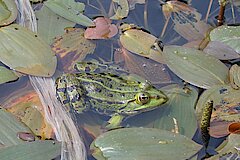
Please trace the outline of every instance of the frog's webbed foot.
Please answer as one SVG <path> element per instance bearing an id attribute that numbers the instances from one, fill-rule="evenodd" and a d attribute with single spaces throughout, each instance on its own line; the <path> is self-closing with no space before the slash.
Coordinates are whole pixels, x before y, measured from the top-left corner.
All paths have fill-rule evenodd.
<path id="1" fill-rule="evenodd" d="M 112 116 L 108 121 L 106 126 L 104 127 L 108 130 L 111 130 L 121 128 L 123 127 L 120 125 L 124 117 L 124 116 L 119 114 L 115 114 L 113 115 Z"/>

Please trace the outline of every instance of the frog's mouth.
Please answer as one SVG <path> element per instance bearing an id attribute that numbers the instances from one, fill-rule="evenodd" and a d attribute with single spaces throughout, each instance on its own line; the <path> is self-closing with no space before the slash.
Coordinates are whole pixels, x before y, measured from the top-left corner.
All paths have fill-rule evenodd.
<path id="1" fill-rule="evenodd" d="M 136 103 L 136 99 L 133 99 L 127 102 L 128 104 L 129 102 L 129 104 L 119 109 L 120 111 L 120 113 L 124 113 L 128 115 L 132 115 L 140 113 L 149 111 L 153 110 L 157 108 L 159 108 L 159 106 L 167 102 L 168 100 L 167 96 L 160 96 L 162 97 L 156 96 L 152 96 L 149 98 L 154 99 L 156 100 L 154 101 L 152 100 L 145 104 L 139 105 L 141 104 Z M 131 106 L 130 103 L 133 103 Z"/>

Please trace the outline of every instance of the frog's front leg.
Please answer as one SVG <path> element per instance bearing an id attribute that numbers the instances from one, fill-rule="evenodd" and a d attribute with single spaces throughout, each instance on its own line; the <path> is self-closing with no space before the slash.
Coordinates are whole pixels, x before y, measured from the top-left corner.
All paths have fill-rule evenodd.
<path id="1" fill-rule="evenodd" d="M 123 127 L 120 125 L 122 121 L 124 118 L 124 116 L 117 113 L 115 115 L 114 113 L 108 121 L 108 125 L 105 126 L 106 129 L 110 130 L 115 129 Z"/>

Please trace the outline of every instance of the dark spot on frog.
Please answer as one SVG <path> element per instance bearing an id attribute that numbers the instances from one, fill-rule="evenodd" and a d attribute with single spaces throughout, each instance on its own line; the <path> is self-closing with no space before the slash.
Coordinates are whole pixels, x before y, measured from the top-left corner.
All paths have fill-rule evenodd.
<path id="1" fill-rule="evenodd" d="M 18 30 L 18 28 L 13 28 L 16 30 Z"/>
<path id="2" fill-rule="evenodd" d="M 35 35 L 33 36 L 37 37 L 39 36 Z"/>
<path id="3" fill-rule="evenodd" d="M 100 88 L 96 88 L 95 91 L 101 93 L 102 91 Z"/>
<path id="4" fill-rule="evenodd" d="M 108 94 L 108 97 L 113 97 L 113 94 Z"/>
<path id="5" fill-rule="evenodd" d="M 227 89 L 225 88 L 223 88 L 219 90 L 219 93 L 222 94 L 226 94 L 227 93 Z"/>

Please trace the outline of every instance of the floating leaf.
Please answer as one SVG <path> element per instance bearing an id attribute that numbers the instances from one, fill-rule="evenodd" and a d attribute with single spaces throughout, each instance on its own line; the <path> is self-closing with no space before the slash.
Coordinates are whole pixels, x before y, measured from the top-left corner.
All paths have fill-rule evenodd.
<path id="1" fill-rule="evenodd" d="M 45 4 L 47 7 L 57 14 L 73 22 L 80 24 L 84 26 L 94 26 L 94 25 L 93 21 L 84 15 L 82 14 L 84 10 L 85 6 L 84 4 L 79 2 L 75 2 L 74 0 L 48 0 Z"/>
<path id="2" fill-rule="evenodd" d="M 147 57 L 160 63 L 164 63 L 164 60 L 162 55 L 162 51 L 159 49 L 154 49 L 155 45 L 159 45 L 157 43 L 157 38 L 154 36 L 142 30 L 138 29 L 130 29 L 123 32 L 120 37 L 120 41 L 123 47 L 132 52 L 141 56 Z"/>
<path id="3" fill-rule="evenodd" d="M 12 93 L 4 99 L 2 106 L 22 121 L 25 125 L 29 127 L 35 135 L 41 136 L 41 139 L 44 139 L 49 138 L 47 139 L 53 138 L 53 132 L 52 128 L 45 118 L 44 109 L 39 98 L 37 93 L 32 90 L 32 88 L 30 88 L 30 84 L 28 84 L 27 87 L 22 88 Z"/>
<path id="4" fill-rule="evenodd" d="M 196 153 L 196 152 L 202 147 L 186 137 L 179 134 L 175 134 L 168 131 L 150 128 L 122 128 L 124 129 L 119 129 L 107 132 L 99 136 L 91 145 L 91 149 L 93 152 L 93 156 L 97 159 L 125 160 L 136 159 L 141 160 L 145 159 L 149 159 L 150 156 L 152 160 L 159 159 L 160 156 L 162 160 L 163 159 L 187 159 Z"/>
<path id="5" fill-rule="evenodd" d="M 230 134 L 227 139 L 227 140 L 224 141 L 223 144 L 222 144 L 215 150 L 219 153 L 218 154 L 214 156 L 209 158 L 211 160 L 228 159 L 239 159 L 240 157 L 240 152 L 239 154 L 240 148 L 240 135 L 238 134 Z"/>
<path id="6" fill-rule="evenodd" d="M 64 70 L 67 71 L 72 70 L 74 65 L 76 61 L 80 61 L 84 59 L 86 56 L 86 55 L 94 52 L 96 45 L 91 41 L 84 38 L 84 34 L 85 30 L 81 28 L 66 28 L 65 31 L 64 35 L 60 36 L 55 39 L 55 41 L 52 46 L 52 50 L 58 55 L 60 56 L 62 63 L 63 65 L 64 63 Z"/>
<path id="7" fill-rule="evenodd" d="M 240 36 L 240 26 L 221 26 L 214 29 L 210 32 L 210 40 L 213 41 L 217 41 L 229 46 L 234 49 L 234 50 L 240 54 L 240 40 L 239 42 Z"/>
<path id="8" fill-rule="evenodd" d="M 240 58 L 240 55 L 233 49 L 227 45 L 221 42 L 215 41 L 210 41 L 206 47 L 205 47 L 203 51 L 208 54 L 214 56 L 214 57 L 219 59 L 222 60 L 228 60 Z"/>
<path id="9" fill-rule="evenodd" d="M 34 160 L 48 160 L 53 159 L 58 156 L 60 155 L 61 143 L 60 143 L 53 141 L 47 140 L 49 141 L 40 141 L 28 142 L 0 149 L 0 154 L 1 160 Z"/>
<path id="10" fill-rule="evenodd" d="M 191 48 L 182 47 L 178 46 L 165 46 L 164 48 L 163 55 L 169 68 L 177 75 L 184 80 L 192 84 L 202 88 L 209 88 L 214 85 L 228 83 L 228 69 L 222 62 L 215 58 L 209 55 L 207 55 L 203 52 L 202 51 Z"/>
<path id="11" fill-rule="evenodd" d="M 116 25 L 115 24 L 111 24 L 111 20 L 107 18 L 103 17 L 99 17 L 95 19 L 94 22 L 96 26 L 95 27 L 91 27 L 87 28 L 85 32 L 84 33 L 84 37 L 87 39 L 106 39 L 110 38 L 114 36 L 118 33 L 118 29 Z"/>
<path id="12" fill-rule="evenodd" d="M 26 126 L 18 121 L 12 114 L 8 112 L 4 109 L 1 108 L 0 111 L 0 144 L 5 146 L 6 147 L 14 145 L 23 143 L 24 141 L 20 139 L 17 137 L 17 133 L 22 132 L 31 132 Z M 3 158 L 0 155 L 1 159 Z"/>
<path id="13" fill-rule="evenodd" d="M 44 5 L 41 9 L 41 10 L 35 12 L 36 14 L 38 26 L 38 34 L 49 44 L 51 44 L 56 36 L 62 35 L 64 32 L 64 28 L 69 27 L 74 27 L 76 23 L 69 21 L 57 15 L 49 9 Z"/>
<path id="14" fill-rule="evenodd" d="M 10 81 L 14 81 L 14 80 L 18 79 L 18 76 L 12 71 L 6 68 L 7 67 L 0 66 L 0 84 L 5 83 Z"/>
<path id="15" fill-rule="evenodd" d="M 169 85 L 165 87 L 161 88 L 168 97 L 169 99 L 164 110 L 160 113 L 159 117 L 160 118 L 156 120 L 154 124 L 154 128 L 165 129 L 169 131 L 172 131 L 176 133 L 179 133 L 186 136 L 190 138 L 192 138 L 195 133 L 197 129 L 197 120 L 195 114 L 195 108 L 194 108 L 198 97 L 198 93 L 195 88 L 191 87 L 192 86 L 187 86 L 188 92 L 181 87 L 181 86 L 174 84 L 173 85 Z"/>
<path id="16" fill-rule="evenodd" d="M 17 18 L 17 14 L 18 12 L 16 4 L 14 0 L 1 0 L 0 3 L 0 26 L 4 26 L 9 24 L 13 22 Z"/>
<path id="17" fill-rule="evenodd" d="M 0 60 L 5 64 L 11 68 L 23 73 L 37 76 L 41 76 L 48 77 L 52 76 L 55 71 L 57 61 L 56 57 L 47 43 L 40 38 L 33 32 L 32 32 L 27 29 L 16 24 L 13 24 L 8 26 L 0 28 Z"/>
<path id="18" fill-rule="evenodd" d="M 116 14 L 111 17 L 110 18 L 110 19 L 119 20 L 120 20 L 128 16 L 129 11 L 129 7 L 128 2 L 127 0 L 111 0 L 114 2 L 118 4 L 118 6 L 115 12 L 115 13 Z"/>
<path id="19" fill-rule="evenodd" d="M 229 71 L 229 77 L 231 86 L 235 89 L 239 89 L 240 87 L 240 68 L 237 64 L 233 64 L 235 65 L 232 65 Z"/>
<path id="20" fill-rule="evenodd" d="M 214 111 L 213 109 L 211 119 L 210 126 L 210 135 L 214 137 L 222 137 L 229 133 L 228 130 L 228 126 L 233 122 L 239 122 L 240 120 L 240 112 L 238 108 L 239 107 L 240 91 L 240 90 L 236 90 L 231 87 L 232 86 L 226 85 L 216 85 L 209 89 L 204 92 L 203 93 L 200 97 L 197 104 L 196 108 L 196 112 L 198 120 L 200 120 L 202 115 L 203 109 L 203 107 L 208 100 L 212 100 L 213 101 L 213 105 Z"/>

